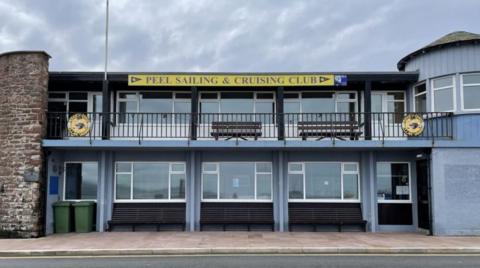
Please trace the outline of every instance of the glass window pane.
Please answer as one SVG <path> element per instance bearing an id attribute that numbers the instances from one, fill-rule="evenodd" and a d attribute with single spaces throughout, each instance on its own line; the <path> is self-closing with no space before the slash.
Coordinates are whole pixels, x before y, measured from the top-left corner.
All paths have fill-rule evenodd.
<path id="1" fill-rule="evenodd" d="M 149 100 L 143 100 L 140 104 L 139 111 L 145 113 L 172 113 L 173 111 L 173 101 L 170 99 L 151 99 Z"/>
<path id="2" fill-rule="evenodd" d="M 252 113 L 254 112 L 253 103 L 254 103 L 252 99 L 230 99 L 226 100 L 221 100 L 220 103 L 220 109 L 222 113 Z"/>
<path id="3" fill-rule="evenodd" d="M 356 98 L 356 94 L 354 93 L 337 93 L 337 99 L 344 100 L 354 99 Z"/>
<path id="4" fill-rule="evenodd" d="M 123 102 L 119 102 L 119 114 L 120 112 L 119 118 L 119 122 L 122 123 L 134 123 L 137 119 L 134 113 L 137 113 L 137 102 L 130 101 L 126 102 L 122 101 Z"/>
<path id="5" fill-rule="evenodd" d="M 176 123 L 181 123 L 186 124 L 190 122 L 190 118 L 191 104 L 190 102 L 184 102 L 186 101 L 180 102 L 176 101 L 175 103 L 174 101 L 174 109 L 175 115 L 174 113 Z"/>
<path id="6" fill-rule="evenodd" d="M 217 93 L 201 93 L 201 95 L 200 95 L 202 99 L 217 99 L 218 97 Z"/>
<path id="7" fill-rule="evenodd" d="M 337 111 L 335 112 L 344 113 L 351 113 L 355 112 L 355 103 L 353 102 L 337 102 Z"/>
<path id="8" fill-rule="evenodd" d="M 306 199 L 341 199 L 341 163 L 306 163 L 305 166 Z"/>
<path id="9" fill-rule="evenodd" d="M 67 106 L 65 102 L 50 101 L 49 103 L 48 101 L 48 112 L 66 112 L 67 110 Z"/>
<path id="10" fill-rule="evenodd" d="M 410 195 L 409 191 L 409 184 L 408 163 L 377 163 L 377 196 L 378 200 L 408 200 Z"/>
<path id="11" fill-rule="evenodd" d="M 447 76 L 449 77 L 445 77 L 436 79 L 433 80 L 433 87 L 435 88 L 439 88 L 443 87 L 452 86 L 452 78 L 451 76 Z"/>
<path id="12" fill-rule="evenodd" d="M 173 94 L 170 92 L 140 92 L 140 95 L 142 99 L 172 99 Z"/>
<path id="13" fill-rule="evenodd" d="M 131 175 L 129 174 L 117 174 L 116 179 L 116 199 L 130 199 L 131 189 Z"/>
<path id="14" fill-rule="evenodd" d="M 285 99 L 298 99 L 299 97 L 299 93 L 285 93 L 284 96 Z"/>
<path id="15" fill-rule="evenodd" d="M 133 163 L 133 199 L 168 199 L 168 187 L 169 165 L 168 163 Z"/>
<path id="16" fill-rule="evenodd" d="M 49 93 L 48 96 L 48 98 L 55 99 L 66 99 L 66 94 L 64 93 Z"/>
<path id="17" fill-rule="evenodd" d="M 304 98 L 301 100 L 302 106 L 302 112 L 305 113 L 331 113 L 335 112 L 335 99 L 333 98 L 333 94 L 328 94 L 323 98 Z"/>
<path id="18" fill-rule="evenodd" d="M 191 93 L 176 93 L 175 96 L 176 99 L 191 99 Z"/>
<path id="19" fill-rule="evenodd" d="M 357 164 L 351 164 L 348 163 L 344 164 L 344 171 L 352 172 L 356 172 L 357 170 L 357 166 L 358 168 Z"/>
<path id="20" fill-rule="evenodd" d="M 344 198 L 345 199 L 358 199 L 358 175 L 354 174 L 344 174 L 343 177 Z"/>
<path id="21" fill-rule="evenodd" d="M 103 103 L 102 102 L 102 95 L 99 95 L 97 94 L 93 96 L 93 111 L 91 112 L 98 113 L 102 112 Z"/>
<path id="22" fill-rule="evenodd" d="M 390 92 L 388 93 L 387 94 L 387 101 L 402 100 L 404 100 L 404 93 L 402 92 Z"/>
<path id="23" fill-rule="evenodd" d="M 303 169 L 303 165 L 300 163 L 289 163 L 289 171 L 296 171 L 301 172 Z"/>
<path id="24" fill-rule="evenodd" d="M 288 175 L 289 189 L 289 198 L 292 199 L 302 199 L 304 198 L 303 193 L 303 175 L 301 174 L 290 174 Z"/>
<path id="25" fill-rule="evenodd" d="M 257 174 L 257 199 L 267 199 L 267 200 L 271 199 L 271 189 L 272 179 L 272 175 L 268 174 Z"/>
<path id="26" fill-rule="evenodd" d="M 427 103 L 426 98 L 427 98 L 426 94 L 421 94 L 423 95 L 416 96 L 415 99 L 415 108 L 416 112 L 427 112 Z"/>
<path id="27" fill-rule="evenodd" d="M 66 163 L 65 190 L 65 199 L 69 200 L 73 199 L 77 200 L 86 199 L 96 199 L 97 193 L 97 186 L 98 172 L 97 163 Z"/>
<path id="28" fill-rule="evenodd" d="M 70 102 L 69 105 L 69 112 L 72 113 L 86 113 L 88 110 L 88 103 L 86 102 Z"/>
<path id="29" fill-rule="evenodd" d="M 201 113 L 208 114 L 206 115 L 202 115 L 201 120 L 202 123 L 209 123 L 213 121 L 218 121 L 218 115 L 214 115 L 218 113 L 219 113 L 219 103 L 217 102 L 202 102 L 200 105 L 200 107 Z"/>
<path id="30" fill-rule="evenodd" d="M 171 177 L 171 199 L 184 199 L 185 197 L 185 175 L 183 174 L 172 174 Z"/>
<path id="31" fill-rule="evenodd" d="M 463 75 L 463 83 L 466 84 L 480 84 L 480 74 L 469 74 L 467 75 Z"/>
<path id="32" fill-rule="evenodd" d="M 387 112 L 392 113 L 394 114 L 387 114 L 386 116 L 388 117 L 386 121 L 386 123 L 397 123 L 397 124 L 402 122 L 404 114 L 404 110 L 405 106 L 403 101 L 401 102 L 394 102 L 391 101 L 387 102 Z"/>
<path id="33" fill-rule="evenodd" d="M 255 113 L 260 114 L 255 116 L 255 120 L 261 122 L 265 124 L 273 124 L 274 120 L 274 103 L 272 102 L 256 102 L 255 105 Z"/>
<path id="34" fill-rule="evenodd" d="M 417 94 L 422 93 L 426 91 L 426 84 L 424 83 L 422 84 L 421 84 L 415 87 L 415 94 Z"/>
<path id="35" fill-rule="evenodd" d="M 256 166 L 256 172 L 266 172 L 271 173 L 272 171 L 272 164 L 270 163 L 257 163 Z"/>
<path id="36" fill-rule="evenodd" d="M 221 92 L 220 94 L 220 98 L 223 99 L 253 99 L 254 95 L 253 92 Z"/>
<path id="37" fill-rule="evenodd" d="M 217 170 L 217 164 L 213 163 L 204 163 L 203 166 L 203 171 L 207 171 L 216 172 Z"/>
<path id="38" fill-rule="evenodd" d="M 202 186 L 203 190 L 203 199 L 217 199 L 217 182 L 218 178 L 216 174 L 203 174 Z"/>
<path id="39" fill-rule="evenodd" d="M 372 106 L 371 108 L 372 112 L 377 113 L 381 113 L 382 111 L 382 95 L 380 94 L 372 94 L 371 96 Z"/>
<path id="40" fill-rule="evenodd" d="M 119 93 L 119 98 L 126 99 L 132 99 L 136 100 L 138 98 L 136 93 Z"/>
<path id="41" fill-rule="evenodd" d="M 255 170 L 254 163 L 220 163 L 220 199 L 254 199 L 254 188 Z"/>
<path id="42" fill-rule="evenodd" d="M 273 99 L 274 95 L 273 93 L 257 93 L 256 98 L 259 99 Z"/>
<path id="43" fill-rule="evenodd" d="M 434 111 L 437 112 L 453 110 L 453 89 L 451 88 L 447 88 L 445 89 L 439 90 L 435 90 L 434 93 Z"/>
<path id="44" fill-rule="evenodd" d="M 181 163 L 177 163 L 179 164 L 172 164 L 171 167 L 172 171 L 175 172 L 184 172 L 185 170 L 185 164 Z"/>
<path id="45" fill-rule="evenodd" d="M 74 92 L 70 92 L 69 95 L 69 100 L 88 100 L 88 93 L 81 92 L 81 93 Z"/>
<path id="46" fill-rule="evenodd" d="M 464 86 L 463 98 L 464 100 L 464 108 L 467 109 L 480 109 L 480 86 Z"/>
<path id="47" fill-rule="evenodd" d="M 131 169 L 131 165 L 133 164 L 129 163 L 116 163 L 116 172 L 129 172 L 133 171 Z"/>

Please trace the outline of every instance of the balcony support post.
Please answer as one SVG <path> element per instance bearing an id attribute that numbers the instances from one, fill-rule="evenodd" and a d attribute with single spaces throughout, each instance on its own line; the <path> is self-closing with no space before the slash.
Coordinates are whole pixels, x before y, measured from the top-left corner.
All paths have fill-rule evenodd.
<path id="1" fill-rule="evenodd" d="M 102 139 L 105 139 L 103 140 L 109 139 L 110 135 L 110 119 L 109 117 L 110 105 L 109 86 L 108 79 L 103 79 L 102 90 Z"/>
<path id="2" fill-rule="evenodd" d="M 371 103 L 371 94 L 372 84 L 371 80 L 367 80 L 365 81 L 364 102 L 364 108 L 365 134 L 365 140 L 371 140 L 372 138 L 372 133 L 371 135 L 372 128 L 372 124 Z"/>
<path id="3" fill-rule="evenodd" d="M 278 129 L 278 140 L 283 140 L 285 139 L 285 135 L 284 114 L 284 89 L 283 87 L 279 87 L 277 88 L 276 101 L 276 117 Z"/>
<path id="4" fill-rule="evenodd" d="M 199 100 L 198 91 L 197 87 L 191 87 L 191 104 L 190 125 L 190 140 L 196 140 L 197 138 L 197 125 L 196 123 L 199 119 L 198 115 L 199 109 L 198 110 Z"/>

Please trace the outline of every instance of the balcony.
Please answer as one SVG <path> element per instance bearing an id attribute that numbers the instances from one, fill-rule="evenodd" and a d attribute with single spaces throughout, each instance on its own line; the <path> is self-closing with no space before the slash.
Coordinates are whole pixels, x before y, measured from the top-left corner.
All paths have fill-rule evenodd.
<path id="1" fill-rule="evenodd" d="M 108 113 L 105 118 L 104 113 L 81 113 L 47 112 L 47 139 L 95 139 L 158 140 L 244 140 L 248 141 L 265 140 L 307 140 L 311 141 L 322 140 L 342 141 L 347 140 L 355 141 L 360 140 L 400 140 L 423 139 L 431 140 L 440 139 L 453 139 L 453 118 L 451 113 L 434 112 L 428 113 L 415 113 L 420 120 L 410 122 L 411 128 L 423 128 L 418 133 L 408 134 L 402 129 L 402 122 L 409 113 L 286 113 L 282 114 L 266 113 L 121 113 Z M 71 120 L 74 116 L 78 120 Z"/>

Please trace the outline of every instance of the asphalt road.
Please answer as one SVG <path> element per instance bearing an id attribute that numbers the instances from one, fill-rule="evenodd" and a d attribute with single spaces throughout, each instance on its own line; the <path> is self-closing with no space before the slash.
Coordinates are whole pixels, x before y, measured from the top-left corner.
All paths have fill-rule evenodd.
<path id="1" fill-rule="evenodd" d="M 419 267 L 426 268 L 433 267 L 438 268 L 469 267 L 480 267 L 480 256 L 375 256 L 369 255 L 365 256 L 300 256 L 296 255 L 272 256 L 225 256 L 193 256 L 143 257 L 102 257 L 60 258 L 0 258 L 0 267 L 7 267 L 11 268 L 20 267 L 50 268 L 57 267 L 73 268 L 75 267 L 88 268 L 92 267 L 101 268 L 105 268 L 168 267 L 177 268 L 190 267 L 211 268 L 215 267 L 270 268 L 297 267 L 348 267 L 363 268 L 386 267 L 390 268 L 405 267 Z"/>

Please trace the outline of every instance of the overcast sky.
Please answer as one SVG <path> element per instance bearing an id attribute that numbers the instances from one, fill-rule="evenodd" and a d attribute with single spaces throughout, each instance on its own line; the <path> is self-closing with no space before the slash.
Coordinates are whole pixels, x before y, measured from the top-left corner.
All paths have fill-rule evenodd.
<path id="1" fill-rule="evenodd" d="M 273 71 L 396 71 L 396 63 L 400 58 L 450 32 L 460 30 L 480 33 L 480 0 L 353 0 L 347 1 L 295 0 L 110 0 L 110 53 L 109 69 L 113 71 L 203 71 L 222 72 Z M 52 56 L 50 69 L 58 71 L 101 71 L 103 67 L 105 0 L 0 0 L 0 52 L 15 50 L 44 50 Z"/>

